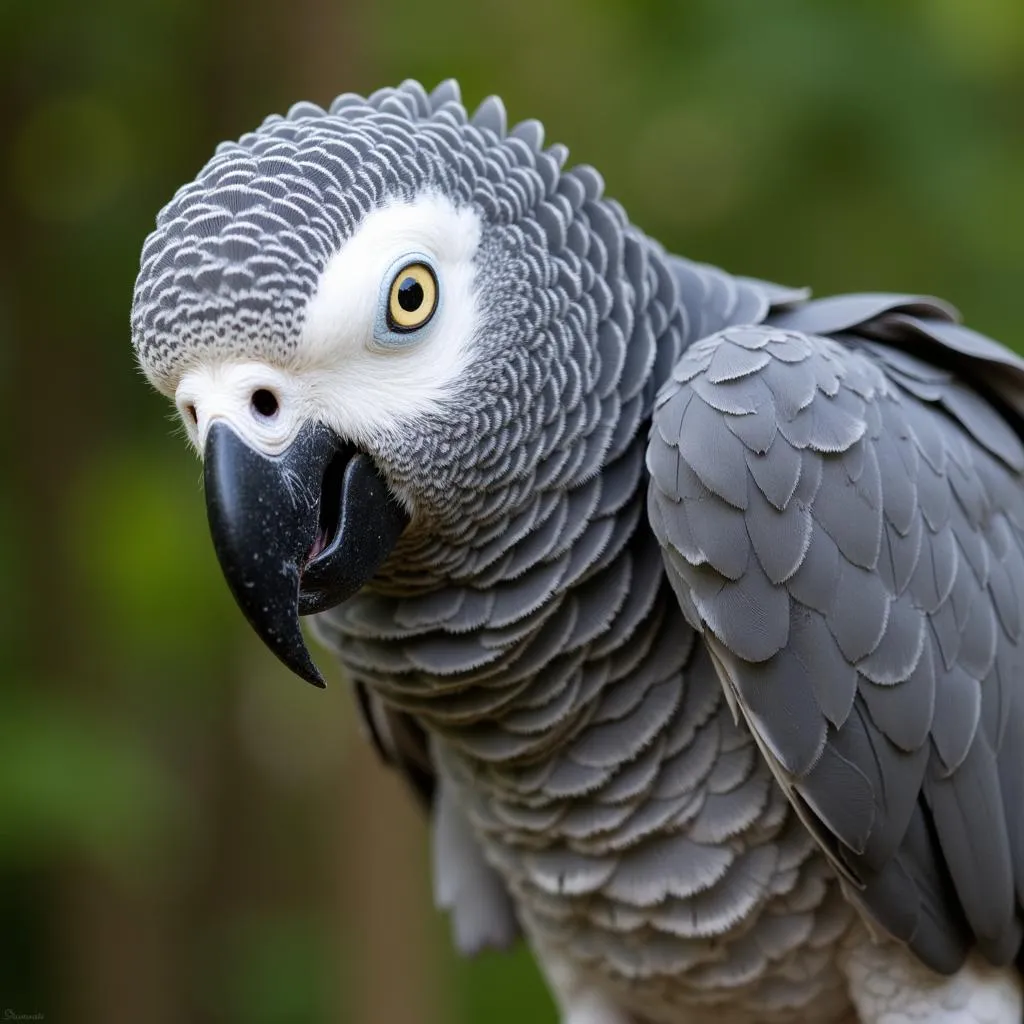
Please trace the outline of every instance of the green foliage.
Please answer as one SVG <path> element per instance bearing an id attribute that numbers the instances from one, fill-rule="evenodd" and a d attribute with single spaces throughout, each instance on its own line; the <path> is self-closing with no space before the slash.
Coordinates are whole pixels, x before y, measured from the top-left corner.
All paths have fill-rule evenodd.
<path id="1" fill-rule="evenodd" d="M 410 1021 L 553 1021 L 555 1012 L 526 950 L 456 963 L 441 922 L 409 927 L 421 907 L 387 907 L 389 944 L 362 951 L 366 928 L 346 865 L 366 825 L 347 810 L 346 793 L 370 781 L 349 769 L 344 700 L 303 690 L 254 645 L 221 582 L 206 534 L 198 466 L 132 365 L 127 315 L 140 246 L 159 206 L 200 167 L 222 134 L 238 135 L 302 97 L 320 101 L 417 76 L 428 84 L 456 75 L 469 103 L 500 92 L 513 120 L 537 116 L 576 160 L 594 164 L 637 222 L 673 249 L 746 273 L 829 290 L 918 290 L 948 297 L 980 328 L 1022 345 L 1019 278 L 1024 262 L 1024 9 L 1018 0 L 777 0 L 563 0 L 413 2 L 184 0 L 0 1 L 0 88 L 6 111 L 0 166 L 0 391 L 4 440 L 0 504 L 0 903 L 10 919 L 0 934 L 0 960 L 17 966 L 10 991 L 52 1016 L 83 1021 L 324 1022 L 344 1019 L 365 956 L 417 957 L 441 978 L 434 994 L 409 986 Z"/>
<path id="2" fill-rule="evenodd" d="M 199 675 L 236 623 L 237 614 L 223 583 L 208 539 L 199 466 L 185 447 L 183 431 L 178 430 L 177 445 L 173 436 L 156 451 L 127 446 L 110 447 L 91 462 L 70 492 L 70 502 L 78 511 L 70 530 L 77 572 L 91 583 L 95 601 L 91 608 L 94 628 L 108 638 L 116 636 L 119 658 L 142 663 L 158 649 L 173 644 L 186 678 Z"/>
<path id="3" fill-rule="evenodd" d="M 244 1021 L 248 1024 L 292 1024 L 297 1021 L 327 1021 L 331 1004 L 333 967 L 328 956 L 328 936 L 317 932 L 304 916 L 240 914 L 206 937 L 205 961 L 207 968 L 201 979 L 201 999 L 217 1019 Z"/>
<path id="4" fill-rule="evenodd" d="M 102 718 L 99 713 L 24 695 L 0 703 L 0 744 L 4 766 L 0 778 L 0 868 L 23 868 L 48 857 L 84 856 L 107 863 L 113 870 L 134 872 L 137 866 L 181 852 L 183 796 L 155 750 L 113 718 Z"/>
<path id="5" fill-rule="evenodd" d="M 534 1021 L 549 1020 L 553 1017 L 552 1001 L 528 949 L 524 945 L 507 954 L 489 953 L 471 960 L 457 962 L 454 978 L 457 988 L 457 1006 L 461 1012 L 458 1019 L 469 1022 Z"/>

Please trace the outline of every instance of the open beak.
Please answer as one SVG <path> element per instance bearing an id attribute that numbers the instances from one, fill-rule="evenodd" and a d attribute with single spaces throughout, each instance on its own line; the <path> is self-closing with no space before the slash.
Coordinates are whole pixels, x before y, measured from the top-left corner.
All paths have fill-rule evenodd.
<path id="1" fill-rule="evenodd" d="M 209 525 L 218 560 L 229 587 L 246 618 L 270 650 L 293 671 L 314 685 L 323 686 L 323 678 L 312 660 L 299 627 L 299 616 L 326 610 L 351 597 L 378 571 L 408 523 L 407 515 L 368 456 L 342 441 L 323 424 L 307 423 L 282 454 L 270 457 L 249 447 L 227 423 L 218 421 L 211 425 L 205 445 L 204 479 Z"/>

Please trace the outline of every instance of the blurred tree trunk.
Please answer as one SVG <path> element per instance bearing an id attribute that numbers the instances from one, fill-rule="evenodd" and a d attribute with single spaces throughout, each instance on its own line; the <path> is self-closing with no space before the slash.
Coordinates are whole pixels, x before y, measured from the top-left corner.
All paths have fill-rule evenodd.
<path id="1" fill-rule="evenodd" d="M 340 903 L 358 971 L 356 978 L 354 1020 L 361 1024 L 437 1024 L 441 1020 L 436 958 L 431 959 L 424 880 L 427 876 L 424 817 L 395 774 L 384 771 L 370 745 L 359 735 L 350 741 L 340 841 L 345 847 Z"/>

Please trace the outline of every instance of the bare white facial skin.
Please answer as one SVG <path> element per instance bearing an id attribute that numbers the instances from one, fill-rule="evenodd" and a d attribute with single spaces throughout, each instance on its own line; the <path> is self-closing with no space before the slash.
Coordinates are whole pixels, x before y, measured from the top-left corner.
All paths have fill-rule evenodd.
<path id="1" fill-rule="evenodd" d="M 370 213 L 326 266 L 306 312 L 304 328 L 297 351 L 279 365 L 220 355 L 185 372 L 175 391 L 175 402 L 193 444 L 202 452 L 211 422 L 224 420 L 255 449 L 273 455 L 285 450 L 305 421 L 319 420 L 356 445 L 370 447 L 396 435 L 422 415 L 440 412 L 466 368 L 478 323 L 473 264 L 481 236 L 481 222 L 474 210 L 457 208 L 446 198 L 430 192 L 410 201 L 395 202 Z M 400 344 L 383 345 L 375 336 L 382 302 L 386 303 L 394 270 L 408 254 L 426 254 L 436 272 L 439 297 L 437 312 L 422 329 L 404 335 Z"/>

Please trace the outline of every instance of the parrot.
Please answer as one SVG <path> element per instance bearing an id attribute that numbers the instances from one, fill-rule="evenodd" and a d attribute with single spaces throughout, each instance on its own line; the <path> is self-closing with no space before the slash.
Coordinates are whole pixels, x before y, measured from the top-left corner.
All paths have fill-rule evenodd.
<path id="1" fill-rule="evenodd" d="M 429 818 L 434 897 L 462 954 L 527 943 L 564 1024 L 1007 1024 L 1023 1019 L 1024 881 L 1024 361 L 937 298 L 892 292 L 821 297 L 675 255 L 633 223 L 591 165 L 575 164 L 532 118 L 510 127 L 503 102 L 493 95 L 470 112 L 452 79 L 429 91 L 413 80 L 363 96 L 345 92 L 326 108 L 304 101 L 217 150 L 160 212 L 143 248 L 130 311 L 133 355 L 152 387 L 171 400 L 201 463 L 210 537 L 223 578 L 247 621 L 269 650 L 303 680 L 324 685 L 299 621 L 338 659 L 368 740 L 407 784 Z"/>

